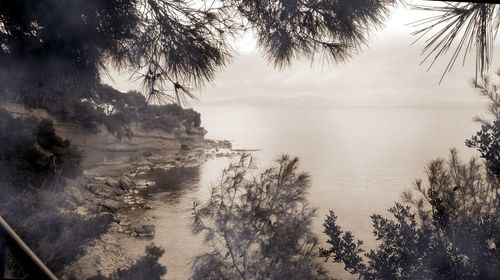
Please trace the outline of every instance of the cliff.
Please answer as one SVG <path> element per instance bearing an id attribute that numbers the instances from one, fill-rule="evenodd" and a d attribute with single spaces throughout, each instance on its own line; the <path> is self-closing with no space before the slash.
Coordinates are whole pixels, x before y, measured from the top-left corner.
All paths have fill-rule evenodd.
<path id="1" fill-rule="evenodd" d="M 64 138 L 68 139 L 82 150 L 84 155 L 83 165 L 85 169 L 96 165 L 110 163 L 122 158 L 146 153 L 153 154 L 159 152 L 171 151 L 174 152 L 179 151 L 182 146 L 186 146 L 192 148 L 204 146 L 207 143 L 204 138 L 207 132 L 204 128 L 200 127 L 188 129 L 181 125 L 170 133 L 160 129 L 147 129 L 139 123 L 133 123 L 129 125 L 131 137 L 123 137 L 119 138 L 109 132 L 105 125 L 101 124 L 97 125 L 97 131 L 90 131 L 77 123 L 71 122 L 64 122 L 58 121 L 50 116 L 45 110 L 28 108 L 21 104 L 15 103 L 0 103 L 0 107 L 8 111 L 15 117 L 29 117 L 40 120 L 43 119 L 49 119 L 54 122 L 57 133 Z"/>

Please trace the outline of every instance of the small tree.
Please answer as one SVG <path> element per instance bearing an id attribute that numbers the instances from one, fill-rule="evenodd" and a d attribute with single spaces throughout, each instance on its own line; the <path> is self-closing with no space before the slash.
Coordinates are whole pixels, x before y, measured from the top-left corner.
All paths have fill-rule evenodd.
<path id="1" fill-rule="evenodd" d="M 322 265 L 317 256 L 317 239 L 310 229 L 315 210 L 310 207 L 305 197 L 309 185 L 309 176 L 304 173 L 297 173 L 298 158 L 292 159 L 285 155 L 278 160 L 276 166 L 265 171 L 257 178 L 250 178 L 248 173 L 252 166 L 252 158 L 244 154 L 239 161 L 230 165 L 224 172 L 220 184 L 213 188 L 209 199 L 205 204 L 194 203 L 194 211 L 193 234 L 205 233 L 205 239 L 212 248 L 211 252 L 197 256 L 193 265 L 193 279 L 321 279 L 326 278 Z"/>

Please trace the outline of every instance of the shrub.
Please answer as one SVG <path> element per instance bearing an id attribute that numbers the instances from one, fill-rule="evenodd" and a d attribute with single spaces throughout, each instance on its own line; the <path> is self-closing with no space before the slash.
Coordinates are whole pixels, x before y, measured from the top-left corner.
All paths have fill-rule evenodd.
<path id="1" fill-rule="evenodd" d="M 449 161 L 438 159 L 430 162 L 427 169 L 429 186 L 424 187 L 421 181 L 417 181 L 416 188 L 421 197 L 415 198 L 412 192 L 404 192 L 404 201 L 415 207 L 415 212 L 411 212 L 412 208 L 398 203 L 389 210 L 395 220 L 378 215 L 372 215 L 374 234 L 379 242 L 378 248 L 364 255 L 368 262 L 363 261 L 362 241 L 356 241 L 350 232 L 345 232 L 338 226 L 333 211 L 328 215 L 324 224 L 324 232 L 329 238 L 328 242 L 330 248 L 320 250 L 323 257 L 344 264 L 346 270 L 362 279 L 498 279 L 500 275 L 500 255 L 498 250 L 500 231 L 498 187 L 499 181 L 488 175 L 484 166 L 473 160 L 466 164 L 460 163 L 456 151 L 452 150 Z"/>
<path id="2" fill-rule="evenodd" d="M 84 251 L 87 244 L 99 237 L 106 232 L 111 221 L 109 216 L 104 215 L 89 217 L 87 218 L 71 212 L 61 211 L 65 206 L 65 198 L 63 193 L 57 193 L 45 190 L 35 190 L 9 196 L 0 200 L 0 213 L 18 234 L 43 262 L 56 274 L 61 274 L 66 266 L 70 264 L 78 258 Z"/>
<path id="3" fill-rule="evenodd" d="M 462 163 L 453 148 L 448 161 L 437 159 L 430 162 L 427 167 L 427 187 L 418 179 L 415 187 L 420 196 L 416 197 L 412 191 L 403 192 L 403 201 L 409 205 L 397 204 L 389 210 L 395 220 L 372 214 L 374 233 L 379 243 L 377 249 L 363 255 L 368 261 L 363 261 L 362 241 L 356 241 L 350 232 L 344 232 L 337 223 L 337 218 L 333 212 L 328 215 L 324 224 L 324 232 L 329 238 L 328 243 L 331 248 L 321 249 L 321 255 L 336 262 L 344 263 L 346 270 L 362 279 L 500 279 L 500 220 L 499 201 L 500 173 L 500 98 L 498 85 L 491 84 L 487 76 L 482 82 L 474 84 L 481 94 L 491 101 L 490 110 L 493 116 L 493 121 L 479 119 L 482 125 L 481 130 L 466 142 L 467 146 L 476 148 L 484 160 L 483 164 L 472 158 L 468 163 Z"/>
<path id="4" fill-rule="evenodd" d="M 494 120 L 490 121 L 480 118 L 476 118 L 481 124 L 481 130 L 478 132 L 470 139 L 465 142 L 468 147 L 475 148 L 480 152 L 481 157 L 485 159 L 489 172 L 500 180 L 500 100 L 499 85 L 491 83 L 489 78 L 486 75 L 481 83 L 475 83 L 475 85 L 481 95 L 487 97 L 490 102 L 489 110 Z M 500 71 L 496 74 L 500 77 Z"/>
<path id="5" fill-rule="evenodd" d="M 298 159 L 285 156 L 278 160 L 275 166 L 263 172 L 258 179 L 249 177 L 248 171 L 252 166 L 252 158 L 244 154 L 239 162 L 231 164 L 224 172 L 221 183 L 212 190 L 209 200 L 202 205 L 195 203 L 194 210 L 193 234 L 205 233 L 205 239 L 211 247 L 212 251 L 198 256 L 194 259 L 192 279 L 322 279 L 326 278 L 322 265 L 317 256 L 317 240 L 310 227 L 315 211 L 308 205 L 305 196 L 310 185 L 308 174 L 297 172 Z"/>
<path id="6" fill-rule="evenodd" d="M 185 128 L 188 133 L 193 129 L 201 126 L 201 119 L 200 114 L 191 109 L 185 109 L 175 104 L 169 104 L 167 105 L 151 105 L 143 108 L 139 113 L 138 119 L 146 129 L 159 129 L 168 132 L 172 132 L 176 129 Z"/>
<path id="7" fill-rule="evenodd" d="M 60 137 L 56 135 L 52 122 L 48 120 L 43 120 L 38 123 L 33 119 L 29 119 L 13 118 L 6 110 L 0 110 L 0 144 L 2 148 L 0 151 L 0 166 L 1 182 L 5 187 L 13 185 L 20 190 L 31 187 L 39 188 L 45 186 L 55 187 L 61 185 L 60 182 L 66 178 L 74 178 L 81 173 L 81 169 L 80 165 L 82 158 L 81 152 L 74 148 L 68 140 L 64 140 Z"/>

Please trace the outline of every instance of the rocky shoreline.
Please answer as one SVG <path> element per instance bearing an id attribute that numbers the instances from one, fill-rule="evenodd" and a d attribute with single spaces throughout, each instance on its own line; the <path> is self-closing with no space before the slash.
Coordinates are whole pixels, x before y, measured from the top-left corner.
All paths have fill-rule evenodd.
<path id="1" fill-rule="evenodd" d="M 179 150 L 156 150 L 152 152 L 147 150 L 138 155 L 123 157 L 114 161 L 97 164 L 86 169 L 81 177 L 74 181 L 69 183 L 66 192 L 69 209 L 85 217 L 89 217 L 93 215 L 105 215 L 110 223 L 109 231 L 87 247 L 83 256 L 67 268 L 65 275 L 77 275 L 87 278 L 100 274 L 107 276 L 119 269 L 128 268 L 143 251 L 137 252 L 137 255 L 131 256 L 129 252 L 125 252 L 124 245 L 134 239 L 145 239 L 152 238 L 155 233 L 155 226 L 154 219 L 143 220 L 135 218 L 140 211 L 146 211 L 152 207 L 148 204 L 148 197 L 154 195 L 155 189 L 160 190 L 162 186 L 155 186 L 154 182 L 144 178 L 147 173 L 154 169 L 168 170 L 174 168 L 192 167 L 200 165 L 210 159 L 216 157 L 230 157 L 238 155 L 241 151 L 232 151 L 230 141 L 203 140 L 202 142 L 192 146 L 183 144 Z"/>

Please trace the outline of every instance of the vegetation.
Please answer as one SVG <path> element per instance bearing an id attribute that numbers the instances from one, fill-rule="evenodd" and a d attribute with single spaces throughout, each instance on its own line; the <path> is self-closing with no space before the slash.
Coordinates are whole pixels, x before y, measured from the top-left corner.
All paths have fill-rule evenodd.
<path id="1" fill-rule="evenodd" d="M 110 217 L 106 215 L 101 215 L 89 217 L 84 217 L 68 211 L 63 211 L 67 202 L 63 193 L 46 190 L 37 190 L 35 191 L 27 191 L 19 195 L 9 195 L 0 197 L 0 213 L 44 263 L 58 276 L 62 273 L 65 267 L 77 259 L 84 251 L 87 244 L 106 232 L 111 221 Z M 13 266 L 12 274 L 23 274 L 22 269 L 18 266 Z M 2 193 L 7 194 L 7 190 L 3 188 Z M 81 230 L 90 228 L 93 230 Z"/>
<path id="2" fill-rule="evenodd" d="M 201 126 L 201 121 L 200 114 L 191 109 L 185 109 L 176 104 L 154 105 L 148 104 L 145 97 L 140 93 L 136 91 L 131 91 L 123 93 L 107 85 L 100 85 L 96 94 L 91 97 L 80 101 L 68 99 L 64 100 L 59 100 L 45 99 L 46 104 L 36 103 L 30 105 L 34 107 L 40 107 L 47 110 L 50 115 L 56 119 L 63 122 L 76 123 L 91 132 L 98 132 L 100 125 L 105 125 L 108 131 L 120 139 L 124 136 L 130 138 L 133 136 L 131 125 L 136 124 L 146 129 L 158 129 L 170 133 L 180 132 L 182 131 L 189 134 Z"/>
<path id="3" fill-rule="evenodd" d="M 23 239 L 48 266 L 56 273 L 61 273 L 65 266 L 69 264 L 83 252 L 85 244 L 99 236 L 107 230 L 110 220 L 103 216 L 87 218 L 60 210 L 67 205 L 62 190 L 67 178 L 74 178 L 80 174 L 82 156 L 79 150 L 72 146 L 68 140 L 64 140 L 56 134 L 52 122 L 48 120 L 37 121 L 31 118 L 13 118 L 6 110 L 0 109 L 0 144 L 2 148 L 0 152 L 0 215 L 5 218 Z M 22 270 L 10 257 L 11 264 L 10 273 L 22 275 Z M 92 228 L 92 231 L 82 231 L 81 228 Z"/>
<path id="4" fill-rule="evenodd" d="M 0 92 L 2 96 L 32 104 L 46 104 L 67 99 L 81 101 L 92 97 L 100 83 L 100 72 L 106 72 L 110 65 L 127 70 L 141 80 L 149 97 L 157 101 L 181 103 L 186 97 L 193 97 L 189 92 L 189 85 L 199 85 L 214 78 L 217 70 L 229 61 L 233 53 L 229 41 L 243 31 L 251 29 L 257 36 L 259 45 L 269 60 L 278 66 L 287 66 L 294 57 L 304 56 L 312 59 L 318 52 L 335 61 L 345 61 L 367 41 L 368 30 L 373 26 L 380 26 L 389 9 L 397 0 L 319 1 L 310 2 L 225 0 L 196 2 L 191 1 L 145 0 L 91 0 L 87 1 L 71 0 L 45 0 L 40 1 L 3 1 L 0 6 Z"/>
<path id="5" fill-rule="evenodd" d="M 200 126 L 200 114 L 179 107 L 193 97 L 188 88 L 213 80 L 218 69 L 227 64 L 233 53 L 229 41 L 246 30 L 253 30 L 265 57 L 278 68 L 289 66 L 294 58 L 305 57 L 312 60 L 319 54 L 335 62 L 344 61 L 356 53 L 367 41 L 370 28 L 380 26 L 396 0 L 316 1 L 265 0 L 261 1 L 231 0 L 201 2 L 157 0 L 47 0 L 35 1 L 0 1 L 0 99 L 23 103 L 29 107 L 44 108 L 58 120 L 77 122 L 95 132 L 101 123 L 118 137 L 131 136 L 131 124 L 140 123 L 147 129 L 189 133 Z M 466 142 L 468 146 L 478 149 L 485 161 L 485 166 L 473 160 L 463 165 L 453 151 L 448 162 L 435 159 L 428 167 L 428 187 L 417 181 L 418 198 L 407 192 L 404 200 L 415 208 L 398 204 L 390 210 L 396 221 L 373 214 L 375 233 L 381 244 L 363 258 L 360 242 L 339 227 L 333 212 L 326 218 L 325 229 L 331 248 L 321 250 L 322 255 L 344 263 L 348 271 L 366 279 L 437 278 L 498 279 L 498 183 L 500 171 L 499 136 L 500 127 L 497 87 L 485 81 L 477 87 L 493 101 L 494 122 L 482 121 L 482 130 Z M 317 240 L 309 228 L 314 211 L 305 200 L 305 192 L 309 186 L 308 176 L 296 173 L 297 160 L 283 156 L 276 166 L 262 173 L 259 179 L 248 179 L 252 158 L 244 157 L 225 172 L 221 184 L 215 188 L 208 203 L 195 206 L 194 234 L 205 233 L 213 251 L 195 258 L 193 278 L 238 279 L 276 278 L 302 279 L 327 277 L 316 257 Z M 65 202 L 56 191 L 67 179 L 80 175 L 81 154 L 69 142 L 56 135 L 51 121 L 15 118 L 0 109 L 0 186 L 2 193 L 0 209 L 28 243 L 54 271 L 59 272 L 80 254 L 84 245 L 105 231 L 109 222 L 103 217 L 87 219 L 60 211 Z M 425 35 L 435 28 L 444 27 L 432 36 L 423 52 L 434 60 L 446 52 L 458 37 L 459 43 L 446 70 L 450 70 L 462 50 L 468 50 L 476 43 L 477 70 L 481 73 L 490 65 L 498 8 L 489 4 L 466 3 L 426 9 L 442 12 L 440 16 L 425 21 L 415 35 Z M 152 245 L 144 257 L 128 270 L 118 272 L 112 279 L 129 277 L 155 279 L 167 273 L 157 262 L 164 251 Z M 122 93 L 101 83 L 101 76 L 111 66 L 133 72 L 143 83 L 147 99 L 139 92 Z M 178 104 L 165 106 L 151 105 L 147 101 Z M 91 233 L 80 228 L 94 228 Z"/>
<path id="6" fill-rule="evenodd" d="M 5 190 L 9 189 L 13 186 L 20 191 L 31 188 L 54 188 L 63 184 L 65 178 L 74 178 L 81 173 L 81 169 L 80 165 L 82 158 L 81 153 L 67 141 L 56 135 L 52 122 L 44 120 L 38 123 L 33 119 L 14 118 L 9 113 L 0 108 L 0 144 L 1 148 L 0 153 L 0 187 Z"/>
<path id="7" fill-rule="evenodd" d="M 431 161 L 427 167 L 427 187 L 418 179 L 416 183 L 417 197 L 410 191 L 403 193 L 403 201 L 409 205 L 397 204 L 389 210 L 394 219 L 386 218 L 381 215 L 372 215 L 374 234 L 380 244 L 376 249 L 364 254 L 361 246 L 363 242 L 355 239 L 350 231 L 343 231 L 337 223 L 337 218 L 333 212 L 328 215 L 324 224 L 324 232 L 329 238 L 328 243 L 331 248 L 321 249 L 321 255 L 327 259 L 344 264 L 346 270 L 362 279 L 498 279 L 500 275 L 500 255 L 499 251 L 500 223 L 500 211 L 498 167 L 499 144 L 498 140 L 499 108 L 497 85 L 489 85 L 489 81 L 486 77 L 483 83 L 478 86 L 481 93 L 489 97 L 492 102 L 491 108 L 494 118 L 493 122 L 482 121 L 482 130 L 466 142 L 468 146 L 477 148 L 485 160 L 484 164 L 472 158 L 467 164 L 460 161 L 456 151 L 452 150 L 448 161 L 441 159 Z"/>
<path id="8" fill-rule="evenodd" d="M 488 171 L 493 175 L 500 179 L 500 101 L 499 84 L 492 84 L 488 76 L 485 76 L 482 83 L 474 83 L 480 94 L 488 98 L 490 102 L 490 112 L 493 118 L 494 119 L 490 121 L 486 119 L 478 118 L 478 120 L 481 124 L 481 130 L 470 139 L 465 142 L 468 147 L 475 148 L 480 152 L 481 157 L 485 159 Z M 496 74 L 500 77 L 500 71 Z"/>
<path id="9" fill-rule="evenodd" d="M 223 173 L 221 183 L 212 190 L 209 200 L 202 205 L 194 203 L 193 234 L 205 233 L 205 239 L 212 248 L 210 252 L 198 256 L 194 259 L 192 279 L 322 279 L 327 277 L 317 256 L 317 239 L 310 229 L 310 225 L 315 212 L 308 204 L 305 198 L 306 192 L 310 185 L 308 174 L 297 172 L 298 159 L 282 156 L 275 166 L 263 172 L 259 178 L 250 178 L 248 173 L 252 166 L 252 158 L 244 154 L 239 161 L 230 165 Z"/>
<path id="10" fill-rule="evenodd" d="M 441 80 L 443 79 L 446 73 L 450 71 L 463 51 L 463 60 L 464 62 L 469 51 L 475 46 L 476 58 L 476 82 L 479 76 L 483 76 L 489 68 L 492 60 L 494 41 L 499 27 L 497 19 L 500 15 L 500 11 L 497 4 L 477 3 L 467 3 L 447 2 L 443 1 L 444 3 L 429 5 L 418 5 L 416 8 L 427 12 L 433 15 L 418 21 L 414 23 L 417 30 L 413 32 L 413 35 L 418 36 L 418 40 L 427 37 L 425 46 L 422 52 L 424 56 L 422 63 L 428 60 L 432 61 L 430 67 L 434 64 L 438 58 L 445 55 L 449 50 L 453 49 L 453 43 L 457 43 L 453 51 L 449 62 L 444 70 Z"/>
<path id="11" fill-rule="evenodd" d="M 498 218 L 498 196 L 494 194 L 499 182 L 488 178 L 474 160 L 465 165 L 459 162 L 456 153 L 452 152 L 449 161 L 437 160 L 431 162 L 428 167 L 429 186 L 424 187 L 419 180 L 417 188 L 422 197 L 416 199 L 411 192 L 405 193 L 405 200 L 415 207 L 417 212 L 413 212 L 411 207 L 397 203 L 389 211 L 395 219 L 386 218 L 381 215 L 372 215 L 374 234 L 380 243 L 376 249 L 364 254 L 361 248 L 362 242 L 356 241 L 350 232 L 344 232 L 337 223 L 337 218 L 333 212 L 328 215 L 324 224 L 324 232 L 329 238 L 328 243 L 331 247 L 321 251 L 324 257 L 344 264 L 347 271 L 363 279 L 497 279 L 500 267 L 500 259 L 498 253 L 500 230 Z M 367 263 L 363 258 L 367 258 Z"/>

